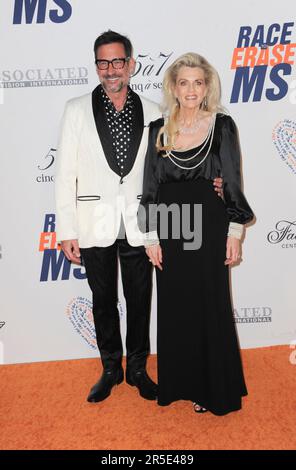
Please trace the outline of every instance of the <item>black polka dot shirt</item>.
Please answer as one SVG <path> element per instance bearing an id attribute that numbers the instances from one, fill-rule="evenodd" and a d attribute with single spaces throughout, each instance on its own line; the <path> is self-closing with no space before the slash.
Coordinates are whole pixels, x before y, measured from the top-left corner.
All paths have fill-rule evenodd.
<path id="1" fill-rule="evenodd" d="M 118 112 L 102 87 L 100 87 L 104 103 L 107 121 L 111 135 L 114 154 L 120 171 L 120 175 L 123 175 L 132 133 L 133 114 L 134 108 L 130 89 L 128 92 L 125 104 L 122 110 Z"/>

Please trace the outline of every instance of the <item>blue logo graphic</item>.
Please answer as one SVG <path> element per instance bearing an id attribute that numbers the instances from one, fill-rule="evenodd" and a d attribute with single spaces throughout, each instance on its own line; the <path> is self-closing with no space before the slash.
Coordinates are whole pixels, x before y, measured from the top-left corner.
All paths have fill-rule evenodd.
<path id="1" fill-rule="evenodd" d="M 43 258 L 40 278 L 40 282 L 45 282 L 49 280 L 56 281 L 60 279 L 63 280 L 69 280 L 71 273 L 75 279 L 86 279 L 85 269 L 76 265 L 72 265 L 65 256 L 57 244 L 55 229 L 55 214 L 46 214 L 45 218 L 43 231 L 40 235 L 39 246 L 39 251 L 43 253 Z"/>
<path id="2" fill-rule="evenodd" d="M 296 43 L 291 41 L 292 29 L 295 22 L 288 22 L 281 25 L 276 23 L 272 24 L 268 27 L 264 25 L 259 25 L 255 28 L 248 26 L 243 26 L 240 28 L 237 45 L 233 52 L 232 58 L 231 69 L 235 70 L 235 74 L 230 101 L 232 103 L 236 103 L 241 99 L 243 103 L 251 101 L 256 102 L 261 101 L 263 97 L 270 101 L 277 101 L 282 99 L 287 95 L 289 88 L 288 77 L 292 75 L 292 67 L 295 63 L 295 55 Z"/>
<path id="3" fill-rule="evenodd" d="M 48 8 L 47 0 L 15 0 L 13 20 L 13 24 L 21 24 L 23 19 L 25 24 L 32 24 L 34 19 L 39 24 L 45 23 L 48 13 L 48 18 L 51 22 L 56 23 L 64 23 L 71 17 L 72 13 L 72 7 L 68 0 L 52 0 L 51 3 L 53 3 L 60 9 L 54 8 Z"/>

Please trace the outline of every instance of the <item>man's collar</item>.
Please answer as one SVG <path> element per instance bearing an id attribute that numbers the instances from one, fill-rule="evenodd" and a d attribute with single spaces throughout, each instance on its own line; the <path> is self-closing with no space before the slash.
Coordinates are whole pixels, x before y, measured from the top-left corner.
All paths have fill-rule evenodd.
<path id="1" fill-rule="evenodd" d="M 116 111 L 116 109 L 112 101 L 107 94 L 102 85 L 101 83 L 99 86 L 99 88 L 102 98 L 107 101 L 109 105 L 111 105 Z M 128 85 L 128 89 L 126 98 L 125 102 L 121 111 L 128 105 L 132 104 L 133 100 L 133 93 L 130 87 Z"/>

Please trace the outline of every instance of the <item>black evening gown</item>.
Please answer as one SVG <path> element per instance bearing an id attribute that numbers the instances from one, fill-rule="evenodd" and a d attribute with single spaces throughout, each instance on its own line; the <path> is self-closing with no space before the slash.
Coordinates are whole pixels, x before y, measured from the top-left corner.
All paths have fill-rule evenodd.
<path id="1" fill-rule="evenodd" d="M 222 415 L 241 408 L 241 397 L 247 394 L 242 367 L 229 289 L 229 269 L 224 263 L 226 256 L 226 240 L 230 221 L 243 224 L 252 219 L 253 214 L 240 188 L 240 156 L 236 127 L 230 116 L 217 114 L 213 138 L 208 157 L 195 169 L 181 169 L 155 150 L 156 136 L 164 121 L 158 120 L 151 124 L 149 144 L 146 159 L 142 203 L 146 210 L 147 220 L 139 219 L 140 228 L 148 233 L 157 229 L 163 254 L 163 271 L 157 270 L 157 326 L 158 382 L 159 386 L 158 405 L 167 405 L 176 400 L 189 400 L 197 403 L 217 415 Z M 202 238 L 200 249 L 184 249 L 184 242 L 188 244 L 188 239 L 183 237 L 180 225 L 181 237 L 176 237 L 176 225 L 172 226 L 172 220 L 169 216 L 168 236 L 162 236 L 162 216 L 151 210 L 148 217 L 149 206 L 154 203 L 169 205 L 177 203 L 182 217 L 183 207 L 189 208 L 192 222 L 194 213 L 194 205 L 201 204 L 202 215 L 197 224 Z M 208 149 L 206 145 L 198 156 L 188 161 L 199 149 L 193 149 L 186 152 L 173 152 L 180 160 L 176 163 L 190 168 L 203 159 Z M 224 202 L 213 189 L 213 178 L 222 175 L 224 183 Z"/>

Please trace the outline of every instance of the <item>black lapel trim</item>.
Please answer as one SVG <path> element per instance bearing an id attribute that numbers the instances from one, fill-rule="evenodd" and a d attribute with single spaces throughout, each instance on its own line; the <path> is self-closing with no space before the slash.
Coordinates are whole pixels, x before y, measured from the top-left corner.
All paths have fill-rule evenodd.
<path id="1" fill-rule="evenodd" d="M 128 157 L 125 165 L 124 166 L 124 172 L 123 176 L 125 176 L 131 171 L 136 159 L 136 158 L 141 141 L 143 133 L 144 125 L 144 116 L 142 103 L 140 97 L 134 92 L 130 89 L 132 99 L 134 106 L 132 131 L 131 136 L 130 144 L 128 150 Z"/>
<path id="2" fill-rule="evenodd" d="M 117 164 L 113 149 L 111 137 L 104 107 L 103 100 L 100 90 L 101 84 L 93 90 L 92 95 L 92 103 L 93 113 L 97 131 L 102 145 L 105 156 L 111 170 L 120 176 L 120 170 Z"/>

